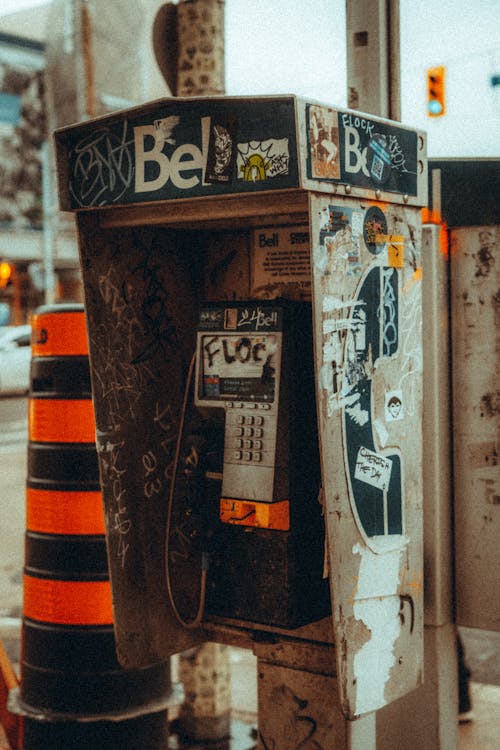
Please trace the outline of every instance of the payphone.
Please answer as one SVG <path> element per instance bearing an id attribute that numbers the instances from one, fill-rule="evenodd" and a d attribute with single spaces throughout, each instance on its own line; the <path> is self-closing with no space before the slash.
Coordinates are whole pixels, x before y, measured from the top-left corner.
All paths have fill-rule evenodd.
<path id="1" fill-rule="evenodd" d="M 194 387 L 194 404 L 200 414 L 196 437 L 190 434 L 184 442 L 184 492 L 172 491 L 170 501 L 179 506 L 168 515 L 198 515 L 199 537 L 205 536 L 200 575 L 207 579 L 199 595 L 207 600 L 199 603 L 205 614 L 287 628 L 293 628 L 324 617 L 330 610 L 328 584 L 324 571 L 325 526 L 320 498 L 320 471 L 315 398 L 305 397 L 314 391 L 311 305 L 303 302 L 280 300 L 216 303 L 201 307 L 197 329 Z M 167 585 L 174 609 L 179 612 L 178 601 L 187 599 L 185 591 L 175 591 L 179 564 L 179 537 L 169 522 L 166 557 Z M 193 620 L 181 614 L 180 623 L 190 626 Z"/>
<path id="2" fill-rule="evenodd" d="M 291 96 L 168 98 L 56 132 L 61 208 L 76 212 L 84 286 L 100 474 L 107 524 L 107 541 L 119 657 L 124 666 L 144 666 L 207 639 L 264 643 L 282 639 L 335 645 L 337 685 L 344 714 L 351 719 L 381 707 L 416 687 L 422 679 L 423 596 L 422 591 L 422 372 L 421 319 L 422 261 L 420 207 L 427 201 L 425 135 L 400 124 Z"/>

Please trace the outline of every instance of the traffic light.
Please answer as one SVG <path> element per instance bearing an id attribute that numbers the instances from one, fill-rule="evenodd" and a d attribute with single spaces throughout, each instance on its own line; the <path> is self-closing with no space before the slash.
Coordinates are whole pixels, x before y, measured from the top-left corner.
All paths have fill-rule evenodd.
<path id="1" fill-rule="evenodd" d="M 431 117 L 438 117 L 445 114 L 445 69 L 442 65 L 428 69 L 427 74 L 427 114 Z"/>
<path id="2" fill-rule="evenodd" d="M 6 288 L 13 279 L 14 271 L 13 266 L 9 263 L 3 260 L 0 264 L 0 288 Z"/>

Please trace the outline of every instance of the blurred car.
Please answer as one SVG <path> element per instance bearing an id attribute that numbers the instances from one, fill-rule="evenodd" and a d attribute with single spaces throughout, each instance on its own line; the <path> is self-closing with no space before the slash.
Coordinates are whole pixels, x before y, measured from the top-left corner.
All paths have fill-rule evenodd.
<path id="1" fill-rule="evenodd" d="M 27 324 L 17 326 L 0 328 L 0 395 L 21 393 L 27 393 L 29 388 L 30 376 L 31 348 L 31 326 Z"/>

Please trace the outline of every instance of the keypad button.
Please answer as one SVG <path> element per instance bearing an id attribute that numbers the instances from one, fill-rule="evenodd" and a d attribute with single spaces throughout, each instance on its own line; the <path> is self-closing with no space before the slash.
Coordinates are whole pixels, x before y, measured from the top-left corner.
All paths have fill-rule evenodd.
<path id="1" fill-rule="evenodd" d="M 242 457 L 244 461 L 248 461 L 252 460 L 252 453 L 249 451 L 244 451 Z"/>
<path id="2" fill-rule="evenodd" d="M 243 455 L 241 451 L 234 451 L 234 452 L 233 456 L 235 460 L 241 460 Z"/>
<path id="3" fill-rule="evenodd" d="M 253 447 L 257 450 L 261 450 L 263 444 L 261 440 L 255 440 L 254 443 Z"/>
<path id="4" fill-rule="evenodd" d="M 254 432 L 254 436 L 257 438 L 261 438 L 263 435 L 263 429 L 261 428 L 255 428 Z"/>
<path id="5" fill-rule="evenodd" d="M 258 425 L 263 425 L 264 421 L 264 417 L 262 416 L 257 416 L 255 419 L 255 424 Z"/>
<path id="6" fill-rule="evenodd" d="M 236 423 L 239 424 L 244 424 L 245 422 L 245 417 L 242 415 L 238 415 L 236 418 Z"/>
<path id="7" fill-rule="evenodd" d="M 254 434 L 254 429 L 250 427 L 246 427 L 245 429 L 244 427 L 244 432 L 243 434 L 248 437 L 252 437 Z"/>
<path id="8" fill-rule="evenodd" d="M 254 417 L 250 415 L 245 418 L 246 425 L 247 424 L 251 425 L 254 424 Z"/>
<path id="9" fill-rule="evenodd" d="M 243 440 L 241 439 L 237 439 L 235 442 L 236 447 L 238 448 L 242 448 L 243 446 Z"/>
<path id="10" fill-rule="evenodd" d="M 262 454 L 259 452 L 254 452 L 252 455 L 252 460 L 255 462 L 260 462 L 262 459 Z"/>
<path id="11" fill-rule="evenodd" d="M 237 436 L 242 436 L 244 433 L 244 428 L 239 427 L 241 428 L 235 428 L 234 434 Z"/>
<path id="12" fill-rule="evenodd" d="M 253 441 L 250 439 L 246 439 L 241 442 L 243 443 L 242 447 L 246 449 L 251 449 L 253 446 Z"/>

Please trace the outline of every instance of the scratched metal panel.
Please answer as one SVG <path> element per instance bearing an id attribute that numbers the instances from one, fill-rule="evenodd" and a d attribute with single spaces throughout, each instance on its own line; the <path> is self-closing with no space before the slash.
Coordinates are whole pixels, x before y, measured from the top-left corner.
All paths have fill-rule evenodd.
<path id="1" fill-rule="evenodd" d="M 98 456 L 105 514 L 110 576 L 112 585 L 117 654 L 124 667 L 135 668 L 159 661 L 192 645 L 199 637 L 179 625 L 168 602 L 165 572 L 166 515 L 187 369 L 194 347 L 195 316 L 197 305 L 193 275 L 196 267 L 195 246 L 192 236 L 156 228 L 100 230 L 93 215 L 79 216 L 81 264 L 84 282 Z M 176 566 L 175 577 L 191 576 L 183 588 L 197 598 L 200 573 L 191 555 L 190 570 Z M 172 534 L 176 541 L 189 543 L 189 535 L 173 517 Z M 191 611 L 198 604 L 189 601 L 189 594 L 185 594 L 181 603 Z"/>
<path id="2" fill-rule="evenodd" d="M 255 99 L 235 97 L 210 97 L 212 98 L 165 99 L 57 131 L 55 136 L 58 153 L 60 199 L 63 210 L 71 210 L 220 195 L 298 188 L 298 166 L 295 124 L 295 101 L 293 97 L 262 97 Z"/>
<path id="3" fill-rule="evenodd" d="M 300 138 L 301 182 L 304 188 L 314 191 L 401 203 L 405 205 L 425 205 L 427 198 L 426 134 L 386 119 L 349 110 L 344 110 L 318 103 L 310 103 L 299 100 L 297 112 Z"/>
<path id="4" fill-rule="evenodd" d="M 500 631 L 500 589 L 499 584 L 500 562 L 500 493 L 498 464 L 500 395 L 499 384 L 500 321 L 499 306 L 500 266 L 498 260 L 500 241 L 500 227 L 488 225 L 456 229 L 451 232 L 451 292 L 453 391 L 455 550 L 457 617 L 460 625 Z"/>
<path id="5" fill-rule="evenodd" d="M 423 650 L 422 533 L 422 451 L 421 228 L 418 208 L 315 195 L 311 196 L 311 237 L 313 264 L 316 356 L 321 454 L 328 532 L 338 676 L 343 710 L 351 718 L 382 707 L 417 686 L 422 678 Z"/>
<path id="6" fill-rule="evenodd" d="M 391 121 L 325 105 L 309 103 L 291 96 L 246 98 L 242 97 L 174 98 L 160 100 L 55 131 L 60 201 L 63 211 L 217 195 L 280 190 L 299 187 L 320 192 L 348 194 L 409 205 L 425 205 L 427 196 L 426 142 L 424 133 Z"/>

